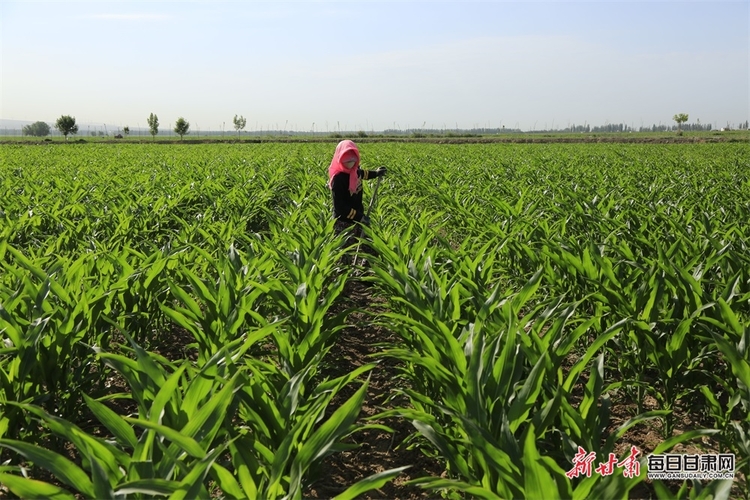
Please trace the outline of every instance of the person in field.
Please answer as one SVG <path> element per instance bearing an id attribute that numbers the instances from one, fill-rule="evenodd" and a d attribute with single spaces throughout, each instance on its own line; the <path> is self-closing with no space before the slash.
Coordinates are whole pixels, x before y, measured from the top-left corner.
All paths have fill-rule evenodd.
<path id="1" fill-rule="evenodd" d="M 386 167 L 380 167 L 376 170 L 360 170 L 360 154 L 358 148 L 352 140 L 343 140 L 337 144 L 328 172 L 329 176 L 328 185 L 332 193 L 333 209 L 333 216 L 336 221 L 334 226 L 337 234 L 357 223 L 369 225 L 369 219 L 365 212 L 363 201 L 363 188 L 362 181 L 384 176 L 386 172 Z"/>

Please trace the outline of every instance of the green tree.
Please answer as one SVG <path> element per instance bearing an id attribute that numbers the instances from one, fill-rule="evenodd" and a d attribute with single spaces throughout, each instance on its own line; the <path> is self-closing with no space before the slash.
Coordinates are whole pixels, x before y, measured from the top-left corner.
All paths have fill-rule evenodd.
<path id="1" fill-rule="evenodd" d="M 125 136 L 128 136 L 130 132 L 129 126 L 125 126 L 123 129 L 123 132 Z"/>
<path id="2" fill-rule="evenodd" d="M 678 125 L 678 132 L 681 132 L 681 124 L 687 122 L 688 118 L 688 114 L 682 113 L 678 114 L 674 114 L 673 119 Z"/>
<path id="3" fill-rule="evenodd" d="M 179 117 L 175 123 L 174 132 L 180 136 L 180 140 L 182 140 L 184 135 L 187 135 L 189 132 L 189 128 L 190 124 L 183 117 Z"/>
<path id="4" fill-rule="evenodd" d="M 55 124 L 55 128 L 62 133 L 65 137 L 66 142 L 69 134 L 76 134 L 78 131 L 78 127 L 75 122 L 75 118 L 68 115 L 63 115 L 59 118 L 58 118 Z"/>
<path id="5" fill-rule="evenodd" d="M 240 135 L 240 131 L 245 128 L 246 124 L 246 119 L 242 116 L 235 115 L 233 120 L 234 126 L 238 133 L 238 139 Z"/>
<path id="6" fill-rule="evenodd" d="M 149 127 L 150 132 L 153 140 L 156 137 L 154 136 L 158 134 L 158 127 L 159 125 L 158 116 L 151 112 L 147 120 L 147 123 Z"/>
<path id="7" fill-rule="evenodd" d="M 43 137 L 49 135 L 50 131 L 50 126 L 46 123 L 41 121 L 37 121 L 32 124 L 24 126 L 22 131 L 24 135 L 28 135 L 36 137 Z"/>

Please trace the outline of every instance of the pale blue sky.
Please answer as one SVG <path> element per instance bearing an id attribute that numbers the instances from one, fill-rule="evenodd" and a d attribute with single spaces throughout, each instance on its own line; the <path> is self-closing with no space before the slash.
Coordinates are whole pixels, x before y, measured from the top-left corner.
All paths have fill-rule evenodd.
<path id="1" fill-rule="evenodd" d="M 485 2 L 49 2 L 1 0 L 0 5 L 0 119 L 53 121 L 62 114 L 74 115 L 79 123 L 105 123 L 145 127 L 146 117 L 154 111 L 164 129 L 182 115 L 194 129 L 231 129 L 235 113 L 247 117 L 247 130 L 282 128 L 290 130 L 380 130 L 391 128 L 519 127 L 528 130 L 583 124 L 623 123 L 634 126 L 669 123 L 675 113 L 689 113 L 691 123 L 735 124 L 750 118 L 750 5 L 749 1 Z"/>

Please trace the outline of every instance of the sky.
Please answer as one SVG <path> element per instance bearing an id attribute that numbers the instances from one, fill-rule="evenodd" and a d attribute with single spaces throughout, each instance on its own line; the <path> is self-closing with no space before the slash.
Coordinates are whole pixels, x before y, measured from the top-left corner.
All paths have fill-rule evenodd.
<path id="1" fill-rule="evenodd" d="M 634 127 L 669 124 L 676 113 L 688 113 L 688 123 L 738 124 L 750 118 L 750 1 L 586 1 L 382 2 L 130 1 L 49 2 L 0 0 L 0 119 L 54 122 L 61 115 L 73 115 L 78 123 L 96 123 L 143 128 L 150 113 L 158 115 L 161 129 L 170 128 L 179 116 L 188 121 L 192 130 L 233 130 L 233 116 L 245 116 L 248 131 L 275 129 L 322 132 L 395 129 L 518 128 L 525 130 L 559 129 L 571 125 L 621 123 Z"/>

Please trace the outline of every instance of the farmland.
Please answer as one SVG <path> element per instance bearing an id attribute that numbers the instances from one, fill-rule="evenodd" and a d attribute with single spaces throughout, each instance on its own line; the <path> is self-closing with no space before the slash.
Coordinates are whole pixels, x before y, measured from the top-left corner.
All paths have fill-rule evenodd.
<path id="1" fill-rule="evenodd" d="M 300 498 L 322 493 L 321 477 L 344 457 L 355 457 L 362 435 L 387 435 L 405 427 L 413 434 L 401 445 L 437 467 L 430 475 L 412 474 L 409 461 L 371 469 L 374 475 L 321 494 L 382 496 L 406 475 L 429 496 L 493 498 L 621 498 L 639 494 L 686 498 L 686 493 L 750 498 L 750 348 L 750 153 L 746 143 L 674 144 L 361 144 L 363 168 L 388 167 L 368 234 L 375 252 L 362 274 L 340 265 L 343 237 L 334 235 L 326 173 L 334 143 L 266 144 L 115 144 L 3 145 L 0 173 L 0 483 L 18 497 L 149 498 L 153 497 Z M 648 453 L 735 454 L 734 481 L 646 481 Z M 567 476 L 580 447 L 605 462 L 612 453 L 623 464 L 636 446 L 641 473 L 630 477 L 619 467 L 610 474 Z M 372 356 L 342 368 L 347 336 L 372 331 Z M 386 376 L 388 392 L 372 395 L 371 384 Z M 353 289 L 364 299 L 351 301 Z"/>

